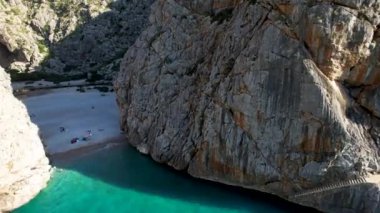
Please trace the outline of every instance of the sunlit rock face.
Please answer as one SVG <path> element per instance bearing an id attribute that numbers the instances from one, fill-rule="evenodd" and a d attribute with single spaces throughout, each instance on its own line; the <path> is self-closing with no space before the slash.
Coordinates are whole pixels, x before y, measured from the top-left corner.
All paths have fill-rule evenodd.
<path id="1" fill-rule="evenodd" d="M 370 185 L 367 189 L 351 187 L 341 189 L 338 194 L 330 193 L 298 199 L 290 199 L 294 193 L 323 185 L 378 172 L 380 168 L 379 148 L 380 144 L 379 105 L 379 23 L 379 1 L 301 1 L 297 0 L 213 1 L 159 0 L 154 4 L 149 26 L 125 55 L 115 85 L 121 114 L 121 126 L 127 133 L 130 143 L 159 162 L 164 163 L 197 177 L 272 193 L 325 211 L 379 211 L 378 185 Z"/>
<path id="2" fill-rule="evenodd" d="M 75 75 L 96 72 L 102 75 L 115 73 L 118 69 L 121 58 L 128 48 L 147 25 L 150 6 L 154 0 L 103 0 L 89 1 L 85 0 L 43 1 L 19 0 L 15 1 L 0 1 L 0 56 L 6 55 L 6 58 L 0 57 L 0 65 L 9 70 L 25 72 L 38 71 L 54 72 L 60 74 Z"/>
<path id="3" fill-rule="evenodd" d="M 0 212 L 12 210 L 24 204 L 33 198 L 46 184 L 50 177 L 50 168 L 48 160 L 45 155 L 42 143 L 38 135 L 38 127 L 31 122 L 25 106 L 13 96 L 9 77 L 0 66 L 0 157 Z"/>

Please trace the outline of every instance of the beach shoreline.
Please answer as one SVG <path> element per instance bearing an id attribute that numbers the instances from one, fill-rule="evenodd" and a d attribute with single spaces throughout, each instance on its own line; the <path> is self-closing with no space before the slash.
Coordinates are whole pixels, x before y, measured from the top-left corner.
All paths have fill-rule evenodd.
<path id="1" fill-rule="evenodd" d="M 104 143 L 99 143 L 93 144 L 75 149 L 69 150 L 65 152 L 60 153 L 50 154 L 47 156 L 52 164 L 54 164 L 58 162 L 60 163 L 72 160 L 77 158 L 80 157 L 92 154 L 110 148 L 114 147 L 119 146 L 127 145 L 126 139 L 124 136 L 120 136 L 122 137 L 116 138 L 116 137 L 103 142 Z"/>
<path id="2" fill-rule="evenodd" d="M 70 87 L 32 91 L 24 94 L 18 97 L 26 106 L 32 122 L 38 126 L 40 130 L 40 136 L 43 142 L 46 154 L 50 159 L 55 160 L 67 156 L 82 154 L 107 146 L 109 144 L 119 144 L 126 141 L 125 137 L 119 126 L 119 110 L 116 104 L 116 98 L 114 93 L 108 92 L 102 92 L 92 88 L 88 88 L 84 91 L 78 91 L 77 86 Z"/>

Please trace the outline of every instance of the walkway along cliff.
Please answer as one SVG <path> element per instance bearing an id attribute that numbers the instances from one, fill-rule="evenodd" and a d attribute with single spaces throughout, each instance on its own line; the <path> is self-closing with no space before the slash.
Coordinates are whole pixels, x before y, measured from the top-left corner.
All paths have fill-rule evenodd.
<path id="1" fill-rule="evenodd" d="M 201 1 L 179 0 L 159 0 L 154 3 L 149 26 L 127 52 L 121 64 L 121 69 L 115 83 L 119 106 L 122 113 L 121 124 L 128 136 L 129 142 L 141 152 L 151 155 L 156 161 L 167 164 L 178 170 L 184 170 L 196 177 L 272 193 L 295 202 L 329 212 L 359 211 L 364 212 L 380 212 L 379 186 L 376 182 L 339 188 L 328 193 L 319 193 L 308 196 L 292 196 L 317 187 L 362 178 L 380 171 L 379 147 L 380 117 L 380 2 L 375 0 L 362 1 L 352 0 L 308 1 L 288 0 L 213 0 Z"/>

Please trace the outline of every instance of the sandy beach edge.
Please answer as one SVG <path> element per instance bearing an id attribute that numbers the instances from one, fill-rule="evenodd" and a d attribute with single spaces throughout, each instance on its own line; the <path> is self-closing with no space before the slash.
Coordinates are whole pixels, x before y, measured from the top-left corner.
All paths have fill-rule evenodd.
<path id="1" fill-rule="evenodd" d="M 55 164 L 53 163 L 58 161 L 60 162 L 83 156 L 107 149 L 112 147 L 125 145 L 127 144 L 127 140 L 125 136 L 121 135 L 116 137 L 110 138 L 104 141 L 74 149 L 63 152 L 48 154 L 47 152 L 47 156 L 53 165 Z"/>
<path id="2" fill-rule="evenodd" d="M 120 132 L 120 134 L 111 136 L 111 137 L 102 140 L 95 143 L 91 143 L 91 140 L 85 143 L 89 143 L 80 147 L 74 147 L 70 149 L 60 152 L 56 152 L 50 153 L 46 150 L 47 145 L 45 140 L 42 140 L 42 142 L 46 151 L 46 155 L 49 159 L 52 165 L 56 161 L 64 161 L 79 157 L 109 148 L 116 146 L 122 145 L 127 143 L 126 135 Z M 78 86 L 74 85 L 58 88 L 42 88 L 38 90 L 29 91 L 16 97 L 22 101 L 29 97 L 34 97 L 48 94 L 52 94 L 61 89 L 67 89 L 71 90 Z M 42 133 L 40 129 L 40 134 Z"/>

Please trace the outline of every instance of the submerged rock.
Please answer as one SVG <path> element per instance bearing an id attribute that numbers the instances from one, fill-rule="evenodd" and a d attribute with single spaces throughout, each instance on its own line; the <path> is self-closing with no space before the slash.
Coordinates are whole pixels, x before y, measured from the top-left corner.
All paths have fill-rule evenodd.
<path id="1" fill-rule="evenodd" d="M 327 2 L 266 0 L 251 1 L 221 0 L 208 1 L 160 0 L 154 4 L 150 20 L 151 24 L 140 36 L 126 54 L 121 64 L 121 69 L 115 83 L 119 106 L 122 114 L 121 125 L 126 132 L 131 144 L 157 161 L 187 172 L 196 177 L 263 191 L 275 194 L 287 199 L 325 211 L 379 211 L 378 196 L 366 199 L 367 194 L 379 194 L 379 187 L 372 184 L 369 192 L 363 192 L 363 187 L 339 188 L 339 200 L 336 191 L 297 199 L 290 198 L 296 193 L 323 185 L 359 177 L 380 171 L 378 106 L 377 89 L 380 85 L 379 50 L 379 31 L 380 3 L 376 1 L 331 1 Z M 369 85 L 372 89 L 369 95 L 361 94 Z M 354 202 L 339 202 L 346 199 Z"/>
<path id="2" fill-rule="evenodd" d="M 38 135 L 38 127 L 32 123 L 25 107 L 22 103 L 13 96 L 8 74 L 0 67 L 0 155 L 0 212 L 12 210 L 24 204 L 33 198 L 46 184 L 50 177 L 50 168 L 48 159 L 45 155 L 42 143 Z"/>

